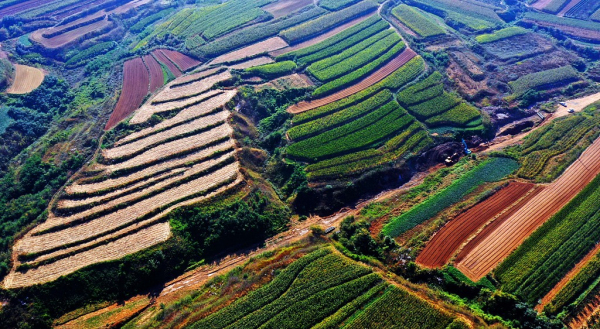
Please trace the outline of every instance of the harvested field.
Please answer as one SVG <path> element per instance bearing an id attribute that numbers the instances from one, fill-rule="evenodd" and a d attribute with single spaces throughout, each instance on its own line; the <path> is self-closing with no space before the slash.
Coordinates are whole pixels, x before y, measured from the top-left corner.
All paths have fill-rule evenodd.
<path id="1" fill-rule="evenodd" d="M 95 183 L 74 183 L 66 188 L 67 194 L 78 194 L 95 193 L 133 184 L 142 180 L 147 183 L 152 181 L 154 176 L 167 171 L 177 168 L 187 167 L 187 163 L 191 163 L 201 161 L 210 156 L 216 152 L 222 152 L 231 149 L 235 146 L 232 139 L 183 157 L 160 163 L 135 172 L 129 175 L 113 179 L 109 179 Z M 110 172 L 105 173 L 110 175 Z"/>
<path id="2" fill-rule="evenodd" d="M 170 236 L 170 229 L 168 223 L 160 223 L 138 232 L 101 246 L 69 257 L 61 259 L 53 263 L 29 270 L 24 273 L 13 271 L 6 277 L 3 284 L 5 288 L 17 288 L 52 281 L 63 275 L 65 275 L 92 264 L 100 262 L 118 259 L 130 254 L 140 251 L 167 240 Z"/>
<path id="3" fill-rule="evenodd" d="M 150 77 L 145 65 L 142 59 L 138 57 L 124 63 L 123 76 L 123 87 L 118 102 L 109 119 L 105 127 L 105 130 L 109 130 L 115 126 L 121 121 L 133 113 L 142 103 L 148 92 Z"/>
<path id="4" fill-rule="evenodd" d="M 534 9 L 540 10 L 544 9 L 552 0 L 540 0 L 536 2 L 530 7 L 536 8 Z"/>
<path id="5" fill-rule="evenodd" d="M 483 48 L 492 55 L 502 60 L 519 59 L 523 59 L 537 55 L 542 53 L 549 52 L 555 48 L 552 41 L 539 35 L 533 33 L 529 33 L 524 35 L 518 35 L 483 45 Z"/>
<path id="6" fill-rule="evenodd" d="M 253 58 L 253 59 L 240 63 L 228 66 L 232 69 L 242 70 L 248 68 L 261 65 L 273 63 L 276 62 L 271 58 L 266 56 L 262 56 L 262 57 Z"/>
<path id="7" fill-rule="evenodd" d="M 223 70 L 220 66 L 215 68 L 207 69 L 184 76 L 170 82 L 167 85 L 168 88 L 172 88 L 177 87 L 193 82 L 198 81 L 204 78 L 218 73 Z"/>
<path id="8" fill-rule="evenodd" d="M 151 301 L 148 296 L 136 296 L 124 302 L 115 303 L 105 308 L 80 316 L 74 315 L 76 316 L 64 324 L 64 322 L 56 323 L 54 328 L 59 329 L 86 329 L 97 325 L 98 318 L 106 319 L 105 323 L 117 324 L 124 323 L 133 316 L 147 307 Z"/>
<path id="9" fill-rule="evenodd" d="M 198 66 L 201 62 L 188 56 L 178 52 L 166 49 L 159 49 L 160 53 L 161 52 L 183 72 L 187 71 L 192 68 Z"/>
<path id="10" fill-rule="evenodd" d="M 228 70 L 219 74 L 215 75 L 196 81 L 187 84 L 174 86 L 168 86 L 154 97 L 151 101 L 151 104 L 155 104 L 176 101 L 198 95 L 210 89 L 217 83 L 230 79 L 232 76 Z"/>
<path id="11" fill-rule="evenodd" d="M 269 39 L 268 39 L 246 47 L 240 49 L 220 56 L 216 58 L 211 62 L 214 64 L 218 64 L 239 61 L 243 59 L 248 58 L 254 57 L 258 55 L 263 54 L 279 49 L 289 46 L 282 38 L 278 37 L 274 37 Z"/>
<path id="12" fill-rule="evenodd" d="M 313 3 L 313 0 L 284 0 L 275 2 L 263 7 L 262 9 L 272 14 L 274 18 L 282 17 L 292 13 Z"/>
<path id="13" fill-rule="evenodd" d="M 37 30 L 30 35 L 30 39 L 35 42 L 39 43 L 45 47 L 51 49 L 60 48 L 86 37 L 89 34 L 109 28 L 114 24 L 106 18 L 99 21 L 93 22 L 75 29 L 67 31 L 50 38 L 46 38 L 43 36 L 44 30 Z"/>
<path id="14" fill-rule="evenodd" d="M 369 15 L 363 16 L 355 19 L 349 22 L 339 26 L 327 32 L 316 37 L 303 42 L 297 44 L 293 46 L 290 46 L 276 50 L 270 52 L 269 54 L 274 57 L 275 57 L 297 50 L 308 47 L 314 45 L 331 37 L 366 20 L 376 14 L 371 14 Z"/>
<path id="15" fill-rule="evenodd" d="M 588 29 L 585 29 L 567 25 L 544 21 L 536 20 L 525 18 L 524 22 L 532 23 L 542 27 L 546 27 L 555 28 L 559 30 L 565 34 L 587 40 L 594 41 L 600 41 L 600 31 L 596 31 Z"/>
<path id="16" fill-rule="evenodd" d="M 580 0 L 571 0 L 557 15 L 557 16 L 562 17 L 564 17 L 566 13 L 582 1 Z"/>
<path id="17" fill-rule="evenodd" d="M 162 87 L 164 83 L 164 78 L 161 66 L 154 58 L 152 55 L 148 55 L 143 56 L 143 60 L 149 72 L 149 77 L 150 81 L 149 86 L 149 93 L 153 93 Z"/>
<path id="18" fill-rule="evenodd" d="M 65 227 L 59 230 L 38 235 L 29 235 L 22 239 L 15 245 L 14 250 L 20 254 L 35 253 L 41 252 L 66 245 L 82 243 L 86 240 L 102 236 L 116 229 L 131 225 L 140 218 L 160 209 L 199 193 L 216 187 L 237 176 L 238 164 L 232 163 L 207 175 L 197 178 L 153 196 L 142 200 L 127 207 L 89 221 L 85 221 L 75 225 Z M 54 217 L 39 226 L 32 232 L 36 232 L 68 223 L 74 219 Z"/>
<path id="19" fill-rule="evenodd" d="M 198 104 L 185 108 L 172 118 L 166 120 L 152 127 L 133 133 L 118 141 L 115 145 L 118 145 L 152 134 L 161 130 L 210 113 L 216 109 L 224 106 L 236 95 L 237 91 L 233 90 L 229 90 L 224 92 Z"/>
<path id="20" fill-rule="evenodd" d="M 477 232 L 483 225 L 500 214 L 504 210 L 509 206 L 520 199 L 535 186 L 528 183 L 512 182 L 506 187 L 502 189 L 484 201 L 474 206 L 461 214 L 449 222 L 438 232 L 433 237 L 427 244 L 416 260 L 417 263 L 423 266 L 431 268 L 436 268 L 444 266 L 461 245 L 473 234 Z"/>
<path id="21" fill-rule="evenodd" d="M 149 136 L 121 146 L 106 150 L 103 150 L 103 156 L 107 159 L 117 159 L 130 156 L 131 154 L 135 154 L 152 146 L 160 144 L 183 135 L 189 134 L 199 130 L 202 130 L 214 125 L 224 123 L 229 115 L 229 111 L 221 111 L 221 112 L 211 115 L 199 118 L 192 121 L 158 133 Z"/>
<path id="22" fill-rule="evenodd" d="M 147 103 L 136 111 L 133 116 L 129 123 L 132 124 L 137 124 L 145 122 L 150 119 L 152 115 L 157 113 L 181 109 L 186 108 L 199 103 L 218 94 L 219 94 L 223 91 L 217 90 L 211 90 L 199 95 L 177 101 L 165 103 L 154 105 Z"/>
<path id="23" fill-rule="evenodd" d="M 356 84 L 349 87 L 341 91 L 320 99 L 309 101 L 304 101 L 289 107 L 287 110 L 289 113 L 296 114 L 304 112 L 315 108 L 320 107 L 344 98 L 363 90 L 380 81 L 395 71 L 416 56 L 416 53 L 410 49 L 406 49 L 395 58 L 379 69 Z"/>
<path id="24" fill-rule="evenodd" d="M 18 64 L 14 64 L 16 72 L 14 81 L 10 87 L 5 91 L 10 94 L 23 94 L 28 93 L 40 86 L 44 79 L 44 72 L 40 69 L 28 66 Z"/>
<path id="25" fill-rule="evenodd" d="M 172 74 L 176 77 L 180 77 L 182 74 L 181 70 L 166 56 L 164 55 L 162 51 L 158 50 L 154 50 L 151 55 L 155 57 L 155 59 L 167 67 Z"/>
<path id="26" fill-rule="evenodd" d="M 519 209 L 509 218 L 471 250 L 456 266 L 473 281 L 477 281 L 492 270 L 516 248 L 534 231 L 572 199 L 590 182 L 600 173 L 600 162 L 596 160 L 600 154 L 600 139 L 597 139 L 561 176 Z"/>
<path id="27" fill-rule="evenodd" d="M 268 88 L 272 88 L 280 90 L 295 88 L 307 88 L 313 86 L 314 84 L 309 77 L 303 74 L 294 73 L 294 74 L 282 77 L 274 80 L 270 82 L 258 85 L 254 88 L 260 90 Z"/>

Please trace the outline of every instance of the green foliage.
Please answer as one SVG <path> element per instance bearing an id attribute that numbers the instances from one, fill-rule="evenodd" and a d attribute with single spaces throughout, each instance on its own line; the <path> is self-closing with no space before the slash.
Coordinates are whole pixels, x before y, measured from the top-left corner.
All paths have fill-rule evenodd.
<path id="1" fill-rule="evenodd" d="M 428 37 L 436 36 L 445 34 L 445 31 L 439 27 L 437 23 L 431 21 L 431 20 L 414 8 L 404 4 L 402 4 L 392 10 L 392 14 L 401 22 L 412 30 L 420 36 L 425 38 Z"/>
<path id="2" fill-rule="evenodd" d="M 483 34 L 476 37 L 477 43 L 484 44 L 502 40 L 515 36 L 519 35 L 523 35 L 529 33 L 529 31 L 523 28 L 515 26 L 511 26 L 497 31 L 493 33 L 489 34 Z"/>
<path id="3" fill-rule="evenodd" d="M 479 31 L 489 29 L 495 27 L 503 22 L 493 9 L 488 6 L 478 5 L 471 2 L 467 2 L 448 0 L 412 0 L 411 4 L 422 8 L 426 11 L 429 11 L 445 18 L 447 23 L 451 26 L 457 25 L 461 26 L 465 26 L 475 31 Z"/>
<path id="4" fill-rule="evenodd" d="M 560 84 L 565 84 L 573 81 L 579 79 L 577 72 L 571 65 L 553 69 L 551 69 L 526 75 L 516 80 L 509 83 L 515 96 L 520 96 L 524 94 L 529 90 L 535 90 L 544 89 L 544 87 L 551 87 Z"/>
<path id="5" fill-rule="evenodd" d="M 4 59 L 0 59 L 0 91 L 1 91 L 8 87 L 11 82 L 14 78 L 15 70 L 13 66 L 8 60 Z"/>
<path id="6" fill-rule="evenodd" d="M 2 134 L 10 124 L 12 120 L 8 114 L 8 108 L 4 107 L 0 107 L 0 134 Z"/>
<path id="7" fill-rule="evenodd" d="M 553 15 L 543 13 L 535 12 L 527 12 L 524 17 L 524 19 L 528 20 L 554 24 L 563 25 L 568 27 L 577 28 L 595 31 L 596 32 L 600 31 L 600 23 L 569 18 L 564 17 L 560 17 Z"/>
<path id="8" fill-rule="evenodd" d="M 435 216 L 443 210 L 458 202 L 475 188 L 486 182 L 491 182 L 500 180 L 511 173 L 518 168 L 518 163 L 512 159 L 504 158 L 491 158 L 483 162 L 447 187 L 413 208 L 397 217 L 392 218 L 389 223 L 384 226 L 383 230 L 384 234 L 395 237 L 411 229 L 425 221 Z"/>
<path id="9" fill-rule="evenodd" d="M 358 2 L 362 0 L 321 0 L 319 3 L 320 6 L 326 9 L 334 11 L 338 10 L 345 7 L 349 6 Z"/>
<path id="10" fill-rule="evenodd" d="M 335 27 L 350 21 L 355 18 L 366 14 L 373 11 L 377 8 L 376 4 L 370 1 L 364 1 L 347 8 L 320 17 L 316 19 L 291 28 L 283 31 L 279 34 L 287 41 L 293 44 L 322 33 Z"/>
<path id="11" fill-rule="evenodd" d="M 389 28 L 389 24 L 375 15 L 362 22 L 320 42 L 314 45 L 284 54 L 277 57 L 277 60 L 290 60 L 294 59 L 301 65 L 305 65 L 332 56 L 385 29 Z"/>
<path id="12" fill-rule="evenodd" d="M 84 64 L 88 60 L 100 55 L 104 54 L 116 47 L 117 43 L 112 41 L 102 42 L 103 43 L 96 44 L 83 50 L 79 51 L 74 55 L 68 58 L 67 57 L 66 66 L 69 67 L 76 67 Z"/>
<path id="13" fill-rule="evenodd" d="M 552 0 L 542 9 L 545 11 L 554 14 L 558 13 L 569 1 L 567 0 Z"/>
<path id="14" fill-rule="evenodd" d="M 159 20 L 164 18 L 170 15 L 174 10 L 173 8 L 168 8 L 151 15 L 148 16 L 142 19 L 130 27 L 130 31 L 134 33 L 139 33 L 143 30 L 148 26 Z"/>
<path id="15" fill-rule="evenodd" d="M 252 67 L 245 70 L 246 73 L 254 74 L 266 79 L 270 79 L 276 77 L 292 73 L 298 66 L 292 61 L 282 61 L 284 62 L 279 62 Z"/>
<path id="16" fill-rule="evenodd" d="M 425 121 L 427 125 L 432 127 L 441 126 L 455 126 L 459 127 L 472 126 L 477 126 L 481 124 L 481 114 L 476 108 L 469 104 L 463 102 L 449 110 L 439 115 L 430 118 Z"/>
<path id="17" fill-rule="evenodd" d="M 398 99 L 401 104 L 410 106 L 411 105 L 417 104 L 441 95 L 443 94 L 442 75 L 437 71 L 436 71 L 428 77 L 422 81 L 414 85 L 409 87 L 398 93 Z"/>
<path id="18" fill-rule="evenodd" d="M 341 77 L 326 83 L 318 88 L 313 92 L 313 96 L 320 96 L 334 92 L 349 86 L 357 82 L 365 77 L 401 53 L 406 47 L 403 42 L 398 42 L 396 45 L 380 56 L 367 63 L 367 64 L 359 68 L 353 65 L 356 69 Z M 348 58 L 344 63 L 349 61 Z M 355 57 L 360 55 L 360 53 L 355 56 Z"/>
<path id="19" fill-rule="evenodd" d="M 555 286 L 568 271 L 592 249 L 600 238 L 600 176 L 598 176 L 581 192 L 563 208 L 537 230 L 496 269 L 495 273 L 505 291 L 513 292 L 529 302 L 533 303 L 543 296 Z"/>
<path id="20" fill-rule="evenodd" d="M 460 98 L 454 95 L 444 92 L 444 93 L 428 101 L 415 105 L 408 107 L 409 111 L 418 118 L 424 120 L 441 114 L 451 109 L 460 104 L 461 100 Z"/>

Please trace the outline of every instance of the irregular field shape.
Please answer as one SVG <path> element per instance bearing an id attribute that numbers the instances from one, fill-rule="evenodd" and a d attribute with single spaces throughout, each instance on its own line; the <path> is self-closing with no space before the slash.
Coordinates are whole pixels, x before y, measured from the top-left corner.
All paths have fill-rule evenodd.
<path id="1" fill-rule="evenodd" d="M 150 80 L 149 88 L 149 92 L 152 93 L 156 91 L 162 87 L 164 83 L 164 78 L 162 68 L 159 63 L 155 60 L 153 56 L 149 55 L 143 56 L 143 60 L 146 65 L 149 72 Z"/>
<path id="2" fill-rule="evenodd" d="M 597 139 L 556 181 L 549 185 L 497 228 L 491 235 L 487 237 L 457 264 L 458 268 L 473 281 L 477 281 L 488 273 L 504 259 L 516 248 L 536 229 L 571 200 L 576 195 L 600 172 L 600 162 L 595 160 L 600 154 L 600 139 Z"/>
<path id="3" fill-rule="evenodd" d="M 167 49 L 161 49 L 160 51 L 170 60 L 182 71 L 184 72 L 192 68 L 201 64 L 201 62 L 181 53 Z"/>
<path id="4" fill-rule="evenodd" d="M 10 87 L 6 91 L 7 93 L 12 94 L 23 94 L 28 93 L 40 86 L 44 79 L 44 73 L 40 69 L 28 66 L 18 64 L 14 64 L 16 72 L 15 76 L 14 81 Z"/>
<path id="5" fill-rule="evenodd" d="M 349 96 L 369 87 L 374 84 L 382 80 L 415 57 L 416 53 L 410 49 L 406 49 L 395 58 L 382 67 L 354 85 L 330 95 L 316 100 L 308 101 L 303 101 L 297 104 L 290 106 L 287 110 L 289 113 L 296 114 L 300 113 L 320 107 L 344 98 Z"/>
<path id="6" fill-rule="evenodd" d="M 182 73 L 176 65 L 166 56 L 159 50 L 155 50 L 151 53 L 156 59 L 167 67 L 172 74 L 176 77 L 181 77 Z"/>
<path id="7" fill-rule="evenodd" d="M 148 92 L 150 77 L 147 69 L 142 59 L 139 57 L 124 63 L 123 74 L 123 87 L 118 101 L 105 127 L 105 130 L 109 130 L 115 126 L 121 121 L 126 118 L 140 106 Z"/>

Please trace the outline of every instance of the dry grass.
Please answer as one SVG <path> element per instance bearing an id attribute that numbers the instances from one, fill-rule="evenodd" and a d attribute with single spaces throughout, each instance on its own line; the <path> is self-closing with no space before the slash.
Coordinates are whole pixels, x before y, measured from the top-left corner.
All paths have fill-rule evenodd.
<path id="1" fill-rule="evenodd" d="M 8 88 L 6 92 L 10 94 L 23 94 L 28 93 L 40 86 L 44 79 L 44 75 L 43 71 L 37 68 L 32 67 L 18 64 L 15 64 L 16 73 L 14 81 L 12 85 Z"/>
<path id="2" fill-rule="evenodd" d="M 175 101 L 192 96 L 197 95 L 208 90 L 213 87 L 216 83 L 224 81 L 232 77 L 230 71 L 224 71 L 224 72 L 199 80 L 183 85 L 168 86 L 160 92 L 152 99 L 151 104 Z"/>
<path id="3" fill-rule="evenodd" d="M 237 91 L 234 90 L 224 91 L 223 93 L 198 104 L 185 108 L 172 118 L 164 121 L 154 126 L 131 134 L 116 142 L 115 145 L 120 145 L 147 135 L 149 135 L 161 130 L 206 114 L 220 107 L 222 107 L 236 95 Z"/>
<path id="4" fill-rule="evenodd" d="M 200 102 L 207 98 L 216 95 L 222 92 L 219 90 L 210 90 L 203 94 L 178 101 L 171 102 L 153 105 L 149 103 L 146 104 L 136 111 L 133 116 L 129 122 L 131 124 L 137 124 L 145 122 L 154 114 L 169 111 L 185 108 L 191 106 Z"/>
<path id="5" fill-rule="evenodd" d="M 258 55 L 279 49 L 289 46 L 284 40 L 279 37 L 274 37 L 269 39 L 268 39 L 246 47 L 220 56 L 216 58 L 212 61 L 213 64 L 217 64 L 229 62 L 233 62 L 241 60 L 245 58 L 253 57 Z"/>
<path id="6" fill-rule="evenodd" d="M 276 62 L 271 58 L 266 56 L 262 56 L 262 57 L 253 58 L 253 59 L 240 63 L 228 66 L 231 68 L 234 69 L 241 70 L 256 66 L 273 63 Z"/>

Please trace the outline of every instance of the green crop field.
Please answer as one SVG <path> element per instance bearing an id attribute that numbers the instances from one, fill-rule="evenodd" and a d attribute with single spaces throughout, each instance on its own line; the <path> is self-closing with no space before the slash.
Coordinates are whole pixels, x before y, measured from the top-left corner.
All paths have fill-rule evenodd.
<path id="1" fill-rule="evenodd" d="M 529 33 L 529 31 L 520 27 L 515 26 L 502 29 L 490 34 L 486 34 L 480 35 L 476 37 L 477 42 L 482 44 L 489 43 L 506 39 L 514 36 L 521 35 Z"/>
<path id="2" fill-rule="evenodd" d="M 512 159 L 504 158 L 491 158 L 483 162 L 469 172 L 464 175 L 449 186 L 403 214 L 393 218 L 386 225 L 383 230 L 386 235 L 394 237 L 398 236 L 404 233 L 427 220 L 432 218 L 441 211 L 462 200 L 462 198 L 475 188 L 486 182 L 491 182 L 500 180 L 510 174 L 518 168 L 518 163 Z"/>
<path id="3" fill-rule="evenodd" d="M 495 275 L 502 284 L 503 289 L 516 294 L 533 303 L 550 291 L 570 269 L 592 249 L 600 237 L 600 175 L 568 204 L 538 229 L 514 252 L 496 269 Z"/>
<path id="4" fill-rule="evenodd" d="M 392 14 L 402 23 L 411 29 L 421 37 L 431 37 L 445 34 L 446 32 L 437 24 L 428 18 L 417 9 L 403 4 L 402 4 L 392 10 Z"/>
<path id="5" fill-rule="evenodd" d="M 257 75 L 266 79 L 272 78 L 292 73 L 298 66 L 292 61 L 284 61 L 280 62 L 258 66 L 246 69 L 245 72 Z"/>
<path id="6" fill-rule="evenodd" d="M 569 0 L 551 0 L 544 8 L 543 10 L 550 13 L 555 14 L 557 13 L 569 3 Z"/>
<path id="7" fill-rule="evenodd" d="M 577 71 L 571 66 L 565 66 L 558 68 L 539 72 L 526 75 L 514 81 L 509 83 L 515 96 L 519 96 L 524 94 L 529 90 L 537 90 L 556 85 L 563 85 L 576 80 L 579 79 Z"/>
<path id="8" fill-rule="evenodd" d="M 493 9 L 486 6 L 476 4 L 472 2 L 468 2 L 448 0 L 411 0 L 411 4 L 419 7 L 427 11 L 433 9 L 433 12 L 437 14 L 441 13 L 446 19 L 450 19 L 475 31 L 487 30 L 495 27 L 503 22 Z"/>
<path id="9" fill-rule="evenodd" d="M 361 1 L 362 0 L 321 0 L 318 5 L 326 9 L 334 11 L 343 8 Z"/>

